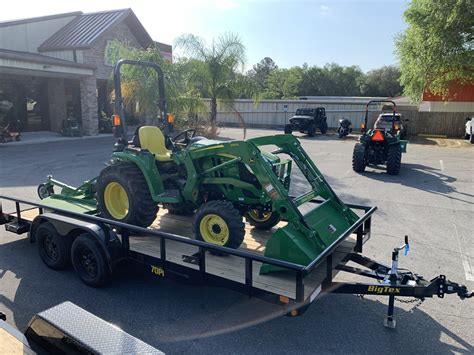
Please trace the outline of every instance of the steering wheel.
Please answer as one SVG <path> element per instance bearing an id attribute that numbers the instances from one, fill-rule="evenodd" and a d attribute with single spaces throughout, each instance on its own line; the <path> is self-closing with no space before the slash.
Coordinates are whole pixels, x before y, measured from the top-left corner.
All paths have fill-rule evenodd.
<path id="1" fill-rule="evenodd" d="M 178 133 L 171 139 L 170 140 L 173 146 L 177 144 L 181 145 L 185 145 L 189 144 L 190 140 L 194 137 L 196 133 L 196 129 L 188 129 L 181 131 Z"/>

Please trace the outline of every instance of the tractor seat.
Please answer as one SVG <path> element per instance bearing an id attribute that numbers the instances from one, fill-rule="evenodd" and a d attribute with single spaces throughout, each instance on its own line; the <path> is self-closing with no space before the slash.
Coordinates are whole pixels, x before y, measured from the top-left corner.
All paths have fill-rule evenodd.
<path id="1" fill-rule="evenodd" d="M 146 149 L 154 155 L 156 160 L 161 162 L 172 161 L 171 155 L 171 151 L 166 148 L 165 143 L 165 138 L 163 134 L 159 128 L 155 126 L 143 126 L 138 129 L 138 136 L 141 149 Z"/>

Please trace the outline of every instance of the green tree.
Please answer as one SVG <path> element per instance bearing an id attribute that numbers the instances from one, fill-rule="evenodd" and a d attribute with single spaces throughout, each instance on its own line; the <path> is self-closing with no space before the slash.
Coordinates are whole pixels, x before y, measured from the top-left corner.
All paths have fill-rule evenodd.
<path id="1" fill-rule="evenodd" d="M 271 72 L 267 78 L 266 83 L 266 88 L 263 94 L 264 98 L 286 99 L 290 99 L 297 98 L 299 94 L 299 88 L 302 78 L 302 71 L 300 67 L 295 67 L 288 69 L 278 69 Z"/>
<path id="2" fill-rule="evenodd" d="M 395 97 L 400 95 L 403 91 L 402 87 L 399 82 L 400 78 L 400 71 L 398 67 L 394 66 L 383 66 L 383 67 L 369 71 L 366 75 L 364 84 L 362 90 L 362 94 L 368 96 L 380 96 Z"/>
<path id="3" fill-rule="evenodd" d="M 178 59 L 173 63 L 163 59 L 158 49 L 153 47 L 144 50 L 131 47 L 118 41 L 114 41 L 109 46 L 107 50 L 108 61 L 114 63 L 122 58 L 147 61 L 153 62 L 160 65 L 163 71 L 165 79 L 165 88 L 168 105 L 168 112 L 174 113 L 177 118 L 185 119 L 195 118 L 196 114 L 205 110 L 199 91 L 195 88 L 196 74 L 200 70 L 195 68 L 201 64 L 198 62 Z M 137 103 L 135 106 L 140 116 L 144 116 L 157 119 L 160 114 L 157 103 L 158 97 L 157 76 L 155 71 L 141 67 L 124 65 L 121 70 L 122 74 L 122 94 L 126 106 Z"/>
<path id="4" fill-rule="evenodd" d="M 462 84 L 474 80 L 474 2 L 470 0 L 412 0 L 404 14 L 404 18 L 408 25 L 407 29 L 397 37 L 395 44 L 400 63 L 401 77 L 401 83 L 404 87 L 404 93 L 417 101 L 421 99 L 422 93 L 426 90 L 447 97 L 450 83 L 454 80 Z"/>
<path id="5" fill-rule="evenodd" d="M 192 74 L 195 81 L 199 82 L 199 88 L 203 96 L 211 98 L 210 107 L 211 134 L 216 134 L 217 105 L 218 101 L 228 105 L 237 97 L 236 73 L 239 67 L 244 64 L 245 58 L 245 48 L 237 34 L 228 33 L 219 37 L 208 44 L 203 39 L 191 34 L 188 34 L 178 37 L 175 43 L 176 47 L 182 48 L 189 57 L 199 61 L 202 64 L 195 66 L 196 71 Z"/>
<path id="6" fill-rule="evenodd" d="M 258 86 L 261 92 L 265 89 L 266 81 L 269 75 L 274 71 L 278 69 L 278 67 L 273 60 L 269 57 L 265 57 L 258 63 L 254 65 L 252 69 L 248 71 L 247 76 L 254 80 Z"/>

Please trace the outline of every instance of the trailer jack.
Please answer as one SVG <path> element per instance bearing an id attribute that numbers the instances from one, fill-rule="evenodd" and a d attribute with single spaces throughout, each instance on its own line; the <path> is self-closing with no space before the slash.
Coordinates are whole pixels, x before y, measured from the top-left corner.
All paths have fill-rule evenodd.
<path id="1" fill-rule="evenodd" d="M 353 262 L 366 268 L 364 269 L 343 264 L 336 266 L 338 270 L 374 279 L 378 281 L 377 283 L 363 283 L 333 282 L 331 277 L 324 282 L 322 291 L 328 293 L 336 293 L 366 295 L 388 296 L 389 298 L 387 315 L 384 321 L 384 326 L 391 328 L 396 328 L 396 321 L 394 315 L 394 305 L 396 297 L 412 297 L 421 301 L 436 296 L 443 299 L 446 294 L 457 294 L 460 299 L 473 298 L 474 292 L 468 290 L 466 286 L 448 280 L 445 275 L 440 275 L 428 281 L 422 276 L 405 269 L 398 269 L 398 262 L 399 253 L 402 249 L 407 256 L 409 248 L 408 236 L 405 236 L 405 243 L 401 246 L 393 249 L 391 266 L 385 265 L 357 253 L 352 253 L 348 254 L 344 261 L 347 262 Z"/>

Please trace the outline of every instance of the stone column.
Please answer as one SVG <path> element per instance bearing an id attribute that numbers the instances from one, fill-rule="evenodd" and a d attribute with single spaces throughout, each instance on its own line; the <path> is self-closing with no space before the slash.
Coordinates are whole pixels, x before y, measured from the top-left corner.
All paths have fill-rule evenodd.
<path id="1" fill-rule="evenodd" d="M 89 76 L 84 78 L 80 82 L 81 107 L 82 119 L 82 129 L 84 135 L 98 135 L 98 112 L 97 89 L 97 81 L 95 76 Z"/>
<path id="2" fill-rule="evenodd" d="M 50 127 L 51 131 L 58 132 L 62 131 L 62 121 L 67 118 L 66 116 L 67 112 L 66 107 L 66 101 L 64 79 L 59 79 L 56 78 L 52 79 L 48 79 L 48 93 L 49 115 Z"/>

